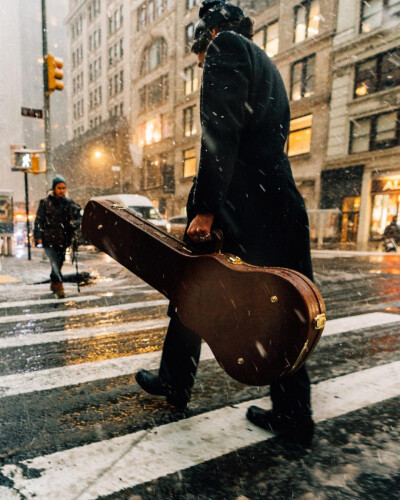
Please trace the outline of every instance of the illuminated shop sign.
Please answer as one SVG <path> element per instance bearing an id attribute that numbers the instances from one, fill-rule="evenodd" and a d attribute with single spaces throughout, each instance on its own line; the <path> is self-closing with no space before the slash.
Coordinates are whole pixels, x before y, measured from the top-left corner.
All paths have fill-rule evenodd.
<path id="1" fill-rule="evenodd" d="M 372 192 L 387 192 L 396 191 L 400 190 L 400 177 L 396 177 L 398 178 L 390 178 L 373 180 L 372 185 Z"/>

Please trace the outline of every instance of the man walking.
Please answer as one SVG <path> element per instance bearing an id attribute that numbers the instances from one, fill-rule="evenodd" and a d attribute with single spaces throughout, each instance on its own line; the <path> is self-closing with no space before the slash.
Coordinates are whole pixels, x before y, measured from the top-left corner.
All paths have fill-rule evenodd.
<path id="1" fill-rule="evenodd" d="M 81 207 L 72 200 L 66 197 L 66 179 L 60 175 L 56 175 L 52 181 L 52 189 L 48 196 L 44 199 L 40 200 L 36 216 L 34 228 L 34 235 L 36 246 L 42 245 L 50 261 L 51 267 L 50 280 L 50 289 L 59 298 L 65 297 L 65 293 L 63 285 L 63 280 L 61 271 L 65 258 L 66 249 L 70 246 L 75 230 L 79 228 L 81 217 Z"/>
<path id="2" fill-rule="evenodd" d="M 199 66 L 203 68 L 201 103 L 202 138 L 199 170 L 189 197 L 187 207 L 189 224 L 186 235 L 193 241 L 204 242 L 210 239 L 211 228 L 223 229 L 224 237 L 223 251 L 241 257 L 245 262 L 256 265 L 285 267 L 301 272 L 313 280 L 310 252 L 308 222 L 304 202 L 295 185 L 290 166 L 284 149 L 289 130 L 290 116 L 288 100 L 282 79 L 277 69 L 265 53 L 251 41 L 253 34 L 253 23 L 239 8 L 223 0 L 205 0 L 201 6 L 192 51 L 198 55 Z M 166 336 L 158 377 L 142 369 L 136 376 L 138 384 L 150 394 L 166 396 L 169 403 L 184 409 L 190 398 L 199 359 L 201 339 L 181 324 L 171 306 L 169 313 L 171 320 Z M 255 424 L 306 445 L 311 442 L 314 426 L 311 414 L 310 383 L 305 367 L 271 386 L 272 411 L 266 411 L 254 406 L 249 408 L 247 417 Z"/>

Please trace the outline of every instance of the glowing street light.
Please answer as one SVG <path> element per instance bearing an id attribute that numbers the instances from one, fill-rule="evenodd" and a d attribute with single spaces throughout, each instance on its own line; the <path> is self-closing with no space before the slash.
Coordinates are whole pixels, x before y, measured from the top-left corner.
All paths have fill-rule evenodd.
<path id="1" fill-rule="evenodd" d="M 96 158 L 100 158 L 102 155 L 100 151 L 95 151 L 94 155 Z"/>

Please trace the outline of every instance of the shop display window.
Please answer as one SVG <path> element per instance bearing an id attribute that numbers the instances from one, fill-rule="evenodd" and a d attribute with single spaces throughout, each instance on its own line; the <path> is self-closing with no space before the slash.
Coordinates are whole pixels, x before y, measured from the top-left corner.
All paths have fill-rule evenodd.
<path id="1" fill-rule="evenodd" d="M 312 115 L 307 115 L 302 117 L 291 120 L 290 125 L 290 129 L 288 141 L 288 156 L 294 156 L 309 153 L 311 150 L 312 122 Z"/>
<path id="2" fill-rule="evenodd" d="M 372 209 L 371 232 L 372 235 L 382 235 L 386 226 L 394 219 L 399 221 L 400 215 L 400 191 L 389 193 L 380 193 L 373 195 L 372 202 Z"/>

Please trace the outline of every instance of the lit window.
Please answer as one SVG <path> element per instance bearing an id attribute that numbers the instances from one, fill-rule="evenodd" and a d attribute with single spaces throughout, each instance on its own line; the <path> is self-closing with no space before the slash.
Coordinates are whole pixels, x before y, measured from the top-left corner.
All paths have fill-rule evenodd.
<path id="1" fill-rule="evenodd" d="M 160 141 L 163 137 L 163 133 L 166 134 L 165 128 L 163 129 L 162 117 L 158 114 L 156 117 L 147 121 L 139 126 L 139 145 L 142 146 L 152 144 Z"/>
<path id="2" fill-rule="evenodd" d="M 358 98 L 376 92 L 390 88 L 400 86 L 400 49 L 397 48 L 393 50 L 384 52 L 373 58 L 356 65 L 355 74 L 355 79 L 354 98 Z"/>
<path id="3" fill-rule="evenodd" d="M 184 69 L 185 79 L 185 95 L 189 95 L 194 92 L 198 90 L 198 77 L 196 68 L 196 64 L 194 64 Z"/>
<path id="4" fill-rule="evenodd" d="M 305 0 L 302 4 L 295 7 L 295 33 L 294 42 L 297 43 L 302 41 L 310 37 L 316 36 L 319 32 L 319 24 L 321 19 L 320 12 L 319 0 Z"/>
<path id="5" fill-rule="evenodd" d="M 288 156 L 294 156 L 309 153 L 311 150 L 312 122 L 312 115 L 307 115 L 302 117 L 291 120 L 290 125 L 290 129 L 288 141 Z"/>
<path id="6" fill-rule="evenodd" d="M 256 32 L 253 38 L 253 42 L 265 51 L 269 57 L 273 57 L 278 53 L 279 45 L 279 21 L 274 21 L 268 25 L 261 28 Z"/>
<path id="7" fill-rule="evenodd" d="M 195 148 L 192 148 L 187 150 L 183 151 L 183 177 L 193 177 L 196 173 L 196 152 Z"/>

